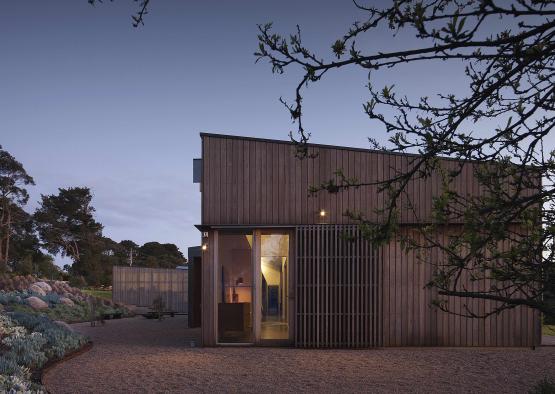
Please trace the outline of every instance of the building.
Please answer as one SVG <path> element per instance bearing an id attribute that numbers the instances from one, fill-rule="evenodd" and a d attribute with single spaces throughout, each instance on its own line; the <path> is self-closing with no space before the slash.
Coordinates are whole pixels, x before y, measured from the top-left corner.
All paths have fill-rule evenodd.
<path id="1" fill-rule="evenodd" d="M 380 151 L 310 144 L 308 152 L 318 154 L 314 159 L 300 160 L 295 157 L 295 148 L 290 142 L 202 133 L 202 157 L 195 162 L 195 179 L 199 182 L 202 196 L 202 223 L 196 227 L 202 232 L 201 315 L 202 342 L 206 346 L 233 344 L 286 345 L 304 347 L 459 346 L 536 346 L 541 339 L 539 314 L 529 309 L 518 307 L 486 319 L 469 319 L 442 312 L 429 306 L 437 294 L 423 287 L 431 277 L 431 265 L 417 264 L 414 254 L 405 254 L 396 240 L 376 249 L 361 238 L 357 226 L 342 214 L 348 209 L 364 212 L 370 218 L 383 203 L 384 195 L 371 186 L 335 194 L 323 193 L 309 197 L 308 188 L 329 178 L 340 167 L 346 176 L 369 182 L 389 178 L 390 171 L 406 168 L 410 156 Z M 415 213 L 420 218 L 431 215 L 433 195 L 438 192 L 440 182 L 431 178 L 410 183 L 408 190 L 415 210 L 404 209 L 399 216 L 404 231 L 410 231 L 415 224 Z M 475 193 L 478 187 L 469 164 L 457 179 L 456 186 Z M 489 310 L 491 301 L 467 300 L 471 307 L 480 311 Z M 463 310 L 463 300 L 447 299 L 455 310 Z M 354 242 L 344 240 L 343 233 L 350 234 Z M 447 166 L 456 162 L 444 159 Z"/>

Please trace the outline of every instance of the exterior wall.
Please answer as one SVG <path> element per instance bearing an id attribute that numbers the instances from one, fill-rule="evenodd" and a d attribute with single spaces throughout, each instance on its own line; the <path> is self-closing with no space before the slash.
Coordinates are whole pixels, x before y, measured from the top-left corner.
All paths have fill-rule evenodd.
<path id="1" fill-rule="evenodd" d="M 465 305 L 480 314 L 492 309 L 494 302 L 485 300 L 465 300 L 455 297 L 440 297 L 436 291 L 425 288 L 432 276 L 432 265 L 419 262 L 414 252 L 405 253 L 396 240 L 372 252 L 370 245 L 359 239 L 351 245 L 337 237 L 337 233 L 345 231 L 357 236 L 356 226 L 323 225 L 297 226 L 293 242 L 295 250 L 293 264 L 295 289 L 290 294 L 290 306 L 295 309 L 289 317 L 295 324 L 295 345 L 301 347 L 337 347 L 460 346 L 490 346 L 527 347 L 540 345 L 541 339 L 539 314 L 529 308 L 518 307 L 484 319 L 471 319 L 443 312 L 431 305 L 433 300 L 444 299 L 455 313 L 465 313 Z M 204 346 L 216 346 L 217 328 L 216 277 L 218 231 L 208 231 L 208 237 L 204 239 L 209 248 L 203 254 L 202 336 Z M 473 282 L 465 278 L 464 283 L 471 290 L 490 284 Z M 435 252 L 430 258 L 434 263 L 441 257 Z"/>
<path id="2" fill-rule="evenodd" d="M 283 141 L 269 141 L 235 137 L 218 136 L 203 134 L 202 139 L 203 172 L 202 177 L 202 224 L 288 225 L 317 224 L 322 222 L 318 214 L 322 208 L 327 212 L 325 223 L 348 224 L 353 222 L 343 214 L 348 209 L 363 213 L 371 220 L 376 217 L 375 211 L 384 205 L 385 194 L 377 192 L 377 186 L 366 186 L 334 194 L 322 192 L 309 197 L 308 188 L 330 179 L 338 168 L 348 177 L 354 177 L 363 182 L 370 183 L 390 179 L 397 171 L 409 169 L 416 156 L 411 156 L 358 149 L 317 146 L 311 146 L 308 151 L 317 154 L 317 158 L 300 160 L 295 157 L 295 147 L 290 143 Z M 431 216 L 433 196 L 438 195 L 441 182 L 438 174 L 424 180 L 411 181 L 407 188 L 407 194 L 401 197 L 401 208 L 400 221 L 408 224 L 416 222 L 415 211 L 420 221 L 424 221 Z M 453 189 L 472 195 L 480 195 L 480 187 L 472 175 L 474 164 L 468 162 L 454 182 Z M 459 164 L 452 160 L 442 160 L 443 168 L 454 170 Z M 414 211 L 407 206 L 409 202 L 415 207 Z"/>
<path id="3" fill-rule="evenodd" d="M 183 313 L 188 313 L 188 272 L 185 270 L 114 266 L 113 269 L 113 284 L 112 297 L 114 302 L 143 307 L 151 307 L 154 300 L 158 297 L 162 297 L 168 310 Z"/>
<path id="4" fill-rule="evenodd" d="M 383 315 L 383 346 L 538 346 L 541 340 L 540 314 L 527 307 L 517 307 L 486 318 L 468 318 L 446 313 L 431 305 L 433 300 L 445 300 L 453 312 L 462 314 L 466 312 L 465 305 L 474 312 L 486 313 L 494 307 L 495 301 L 438 296 L 436 289 L 426 289 L 426 284 L 432 277 L 432 265 L 419 262 L 414 252 L 404 253 L 398 241 L 393 241 L 383 247 L 383 282 L 382 293 Z M 463 275 L 462 282 L 469 290 L 488 288 L 490 284 L 471 280 Z M 429 257 L 432 263 L 440 261 L 439 253 L 435 249 Z M 440 241 L 447 242 L 449 233 L 439 234 Z M 455 229 L 450 230 L 454 235 Z"/>
<path id="5" fill-rule="evenodd" d="M 408 168 L 415 157 L 346 148 L 311 146 L 309 152 L 319 154 L 315 159 L 297 160 L 293 146 L 287 142 L 272 141 L 204 134 L 202 138 L 203 145 L 202 202 L 202 224 L 221 226 L 284 226 L 292 228 L 323 223 L 319 215 L 321 209 L 326 210 L 325 223 L 336 225 L 350 224 L 350 219 L 342 214 L 348 209 L 363 212 L 370 219 L 374 218 L 375 210 L 383 206 L 384 194 L 378 193 L 375 186 L 367 186 L 335 194 L 320 193 L 312 197 L 308 195 L 308 187 L 329 180 L 336 169 L 342 169 L 346 176 L 370 183 L 390 178 L 396 171 Z M 377 292 L 361 296 L 352 292 L 348 301 L 366 303 L 371 312 L 362 304 L 360 309 L 351 311 L 355 317 L 370 313 L 375 321 L 365 323 L 358 330 L 371 330 L 370 336 L 353 342 L 350 346 L 507 346 L 536 346 L 541 340 L 539 314 L 527 308 L 518 307 L 484 319 L 471 319 L 448 314 L 430 306 L 433 300 L 444 299 L 455 311 L 465 312 L 465 305 L 485 313 L 493 306 L 491 301 L 438 297 L 434 290 L 424 288 L 432 276 L 432 265 L 419 263 L 414 252 L 404 253 L 398 241 L 393 241 L 377 252 L 381 259 L 374 263 L 359 259 L 359 263 L 367 264 L 380 275 L 376 278 Z M 215 345 L 217 330 L 215 297 L 217 248 L 209 247 L 203 254 L 202 324 L 203 344 L 210 346 Z M 401 203 L 405 209 L 401 212 L 400 220 L 407 232 L 416 221 L 413 211 L 406 206 L 410 201 L 421 222 L 431 215 L 433 196 L 439 194 L 440 180 L 438 174 L 430 178 L 411 182 Z M 310 336 L 302 336 L 296 331 L 297 346 L 346 346 L 345 343 L 320 341 L 336 334 L 327 328 L 326 311 L 322 315 L 319 303 L 314 303 L 316 309 L 296 310 L 296 323 L 307 313 L 316 314 L 316 327 L 312 326 Z M 474 164 L 466 164 L 454 183 L 454 189 L 478 196 L 482 191 L 472 175 Z M 217 231 L 208 231 L 208 238 L 203 240 L 212 246 L 217 241 Z M 444 169 L 455 169 L 459 163 L 449 160 L 443 160 Z M 324 265 L 330 262 L 330 256 L 320 255 L 314 261 Z M 469 289 L 490 285 L 466 280 Z M 300 301 L 302 288 L 297 286 L 291 297 L 297 293 Z M 364 293 L 364 283 L 353 287 Z M 435 252 L 430 258 L 436 261 L 441 257 Z M 321 283 L 320 290 L 326 289 L 329 284 Z M 338 259 L 335 264 L 342 264 L 348 261 Z M 323 305 L 332 299 L 329 293 Z M 294 299 L 290 303 L 302 308 Z M 304 329 L 302 324 L 295 324 L 298 329 Z M 311 288 L 319 292 L 317 284 Z M 439 235 L 448 239 L 448 233 Z M 318 264 L 310 267 L 318 270 Z"/>

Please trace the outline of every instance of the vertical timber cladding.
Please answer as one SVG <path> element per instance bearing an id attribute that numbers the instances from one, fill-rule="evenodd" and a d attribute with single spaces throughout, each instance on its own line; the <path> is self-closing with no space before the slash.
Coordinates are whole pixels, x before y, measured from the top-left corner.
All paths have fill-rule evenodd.
<path id="1" fill-rule="evenodd" d="M 166 269 L 139 267 L 135 267 L 113 266 L 113 275 L 112 298 L 114 302 L 143 307 L 151 307 L 154 301 L 157 297 L 161 297 L 165 305 L 168 310 L 180 313 L 188 313 L 188 271 L 175 269 Z"/>
<path id="2" fill-rule="evenodd" d="M 380 281 L 381 273 L 381 260 L 378 249 L 372 247 L 370 243 L 362 239 L 358 227 L 354 225 L 307 225 L 296 227 L 296 266 L 295 270 L 296 282 L 296 306 L 295 343 L 296 347 L 327 348 L 362 348 L 382 346 Z"/>

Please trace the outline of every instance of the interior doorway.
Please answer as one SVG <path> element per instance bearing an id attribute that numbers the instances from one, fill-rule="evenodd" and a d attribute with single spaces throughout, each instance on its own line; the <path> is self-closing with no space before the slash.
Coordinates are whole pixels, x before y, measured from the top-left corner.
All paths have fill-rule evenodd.
<path id="1" fill-rule="evenodd" d="M 261 287 L 260 291 L 261 297 L 261 310 L 260 339 L 265 340 L 287 340 L 289 337 L 289 326 L 288 322 L 289 308 L 289 277 L 289 234 L 262 233 L 260 241 L 260 259 Z"/>

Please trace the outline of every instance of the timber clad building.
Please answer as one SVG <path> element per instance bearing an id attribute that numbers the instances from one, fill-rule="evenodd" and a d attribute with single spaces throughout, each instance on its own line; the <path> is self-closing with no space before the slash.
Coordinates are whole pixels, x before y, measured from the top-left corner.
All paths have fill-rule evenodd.
<path id="1" fill-rule="evenodd" d="M 389 346 L 536 346 L 541 340 L 539 315 L 526 307 L 517 307 L 486 319 L 471 319 L 444 313 L 430 305 L 439 295 L 424 286 L 431 278 L 432 265 L 418 263 L 414 252 L 405 254 L 397 240 L 376 248 L 361 238 L 357 226 L 342 213 L 348 210 L 361 212 L 371 219 L 376 217 L 375 211 L 384 205 L 384 194 L 369 186 L 334 194 L 322 192 L 309 197 L 308 187 L 329 179 L 338 168 L 346 175 L 367 183 L 388 179 L 397 171 L 408 168 L 410 156 L 370 150 L 310 144 L 309 152 L 317 155 L 315 159 L 300 160 L 295 157 L 295 147 L 289 142 L 202 133 L 202 159 L 196 160 L 197 170 L 196 177 L 202 192 L 202 223 L 197 226 L 202 234 L 202 247 L 200 299 L 202 341 L 205 346 L 232 344 L 287 345 L 301 347 L 359 348 Z M 405 200 L 411 200 L 413 210 L 404 201 L 400 219 L 404 231 L 410 232 L 415 224 L 430 217 L 432 210 L 432 197 L 438 194 L 441 182 L 435 177 L 410 182 Z M 494 301 L 445 298 L 452 309 L 464 313 L 465 305 L 483 314 L 492 307 Z M 470 194 L 480 193 L 479 185 L 473 178 L 472 164 L 467 164 L 456 180 L 455 188 Z M 446 240 L 455 233 L 449 229 L 441 236 Z M 441 259 L 437 252 L 428 257 L 433 261 Z M 454 161 L 444 160 L 445 167 L 457 165 Z M 355 241 L 346 241 L 342 234 L 350 234 Z M 479 285 L 467 280 L 468 289 Z"/>

